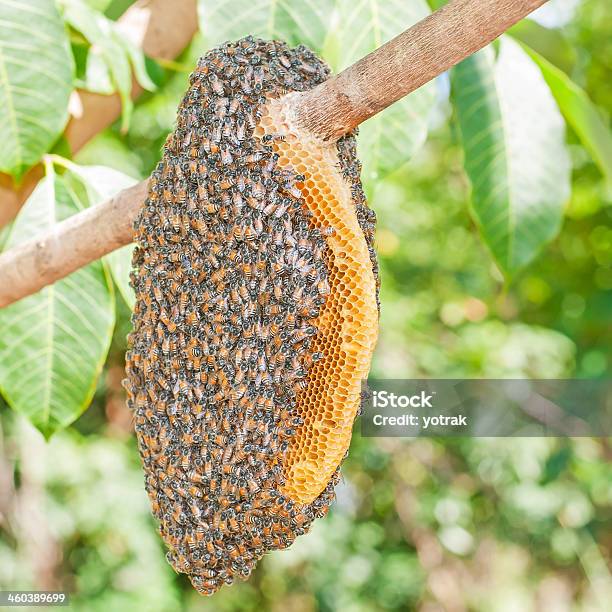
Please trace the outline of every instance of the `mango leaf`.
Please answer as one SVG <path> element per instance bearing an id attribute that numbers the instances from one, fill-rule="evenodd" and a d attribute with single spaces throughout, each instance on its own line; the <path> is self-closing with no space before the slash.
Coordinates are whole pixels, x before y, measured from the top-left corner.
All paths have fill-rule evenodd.
<path id="1" fill-rule="evenodd" d="M 123 112 L 122 117 L 122 130 L 127 131 L 133 109 L 133 103 L 131 98 L 132 84 L 132 65 L 135 77 L 142 87 L 151 91 L 157 89 L 146 71 L 144 55 L 118 31 L 113 22 L 80 0 L 61 0 L 65 20 L 75 30 L 81 33 L 94 48 L 89 52 L 94 55 L 88 58 L 85 86 L 92 82 L 94 91 L 106 92 L 108 76 L 121 99 Z M 106 67 L 107 75 L 99 62 L 100 58 Z"/>
<path id="2" fill-rule="evenodd" d="M 585 91 L 570 79 L 565 73 L 535 51 L 524 46 L 525 50 L 540 68 L 545 79 L 553 94 L 562 113 L 584 146 L 590 153 L 608 182 L 612 185 L 612 133 L 604 120 L 600 111 L 589 98 Z"/>
<path id="3" fill-rule="evenodd" d="M 109 348 L 115 318 L 112 285 L 102 262 L 94 262 L 39 292 L 0 310 L 0 390 L 5 399 L 14 410 L 24 415 L 47 437 L 72 423 L 89 405 Z M 79 211 L 82 206 L 67 187 L 66 182 L 49 167 L 46 177 L 40 182 L 13 224 L 7 247 L 12 247 L 31 238 L 33 234 L 48 230 L 57 222 Z"/>
<path id="4" fill-rule="evenodd" d="M 334 0 L 309 0 L 305 2 L 292 2 L 288 0 L 222 0 L 218 1 L 200 0 L 199 7 L 201 29 L 209 46 L 214 46 L 226 40 L 233 40 L 251 34 L 264 38 L 280 38 L 292 45 L 303 43 L 319 54 L 337 71 L 352 64 L 427 15 L 430 11 L 425 0 Z M 360 129 L 359 150 L 364 166 L 363 180 L 379 178 L 399 168 L 420 148 L 427 136 L 429 115 L 435 96 L 435 86 L 429 83 L 368 121 Z"/>
<path id="5" fill-rule="evenodd" d="M 104 166 L 78 166 L 72 163 L 69 170 L 85 184 L 87 191 L 87 205 L 94 205 L 110 198 L 120 191 L 134 185 L 137 181 L 133 178 L 114 169 Z M 132 257 L 134 245 L 130 244 L 120 248 L 105 256 L 104 260 L 108 264 L 114 281 L 120 293 L 128 306 L 133 309 L 135 302 L 134 292 L 129 283 L 129 278 L 132 267 Z"/>
<path id="6" fill-rule="evenodd" d="M 363 166 L 363 182 L 378 180 L 405 164 L 426 141 L 430 111 L 435 101 L 435 83 L 428 83 L 365 122 L 359 129 L 358 150 Z M 340 0 L 338 5 L 339 15 L 337 22 L 337 57 L 333 62 L 340 71 L 380 46 L 426 16 L 430 11 L 425 0 L 388 0 L 368 1 Z"/>
<path id="7" fill-rule="evenodd" d="M 577 53 L 575 48 L 565 36 L 563 30 L 559 28 L 547 28 L 536 21 L 530 18 L 521 20 L 506 32 L 525 46 L 530 48 L 565 72 L 571 73 L 577 63 Z"/>
<path id="8" fill-rule="evenodd" d="M 303 42 L 316 52 L 322 48 L 329 25 L 329 16 L 334 10 L 335 1 L 311 0 L 304 2 L 293 2 L 289 0 L 220 0 L 212 2 L 208 0 L 199 0 L 198 7 L 200 26 L 208 46 L 213 47 L 227 40 L 235 40 L 250 35 L 266 39 L 280 38 L 292 46 Z"/>
<path id="9" fill-rule="evenodd" d="M 102 12 L 106 10 L 112 2 L 112 0 L 85 0 L 86 3 L 92 8 L 98 11 Z"/>
<path id="10" fill-rule="evenodd" d="M 497 59 L 490 46 L 457 65 L 451 72 L 452 100 L 459 125 L 464 153 L 464 165 L 472 185 L 471 212 L 483 238 L 503 272 L 510 278 L 521 268 L 529 263 L 560 230 L 564 207 L 570 192 L 570 162 L 565 141 L 565 125 L 550 91 L 539 70 L 517 43 L 508 38 L 501 38 Z"/>
<path id="11" fill-rule="evenodd" d="M 27 169 L 40 160 L 62 131 L 68 118 L 68 100 L 73 87 L 73 61 L 66 29 L 54 2 L 47 0 L 30 0 L 23 2 L 12 0 L 0 0 L 0 142 L 0 171 L 7 172 L 19 180 Z"/>
<path id="12" fill-rule="evenodd" d="M 111 23 L 101 15 L 79 0 L 61 0 L 64 18 L 69 25 L 83 35 L 87 41 L 96 46 L 108 69 L 114 85 L 121 99 L 122 109 L 122 130 L 127 130 L 133 108 L 133 103 L 131 99 L 132 78 L 128 59 L 121 46 L 113 37 Z"/>
<path id="13" fill-rule="evenodd" d="M 109 95 L 115 92 L 115 88 L 108 65 L 97 47 L 88 49 L 85 65 L 85 69 L 84 78 L 77 81 L 77 86 L 88 91 L 105 95 Z"/>

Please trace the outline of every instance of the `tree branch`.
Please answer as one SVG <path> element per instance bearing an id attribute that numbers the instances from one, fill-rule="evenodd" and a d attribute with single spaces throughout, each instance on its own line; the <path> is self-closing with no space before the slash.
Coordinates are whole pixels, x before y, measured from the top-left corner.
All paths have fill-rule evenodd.
<path id="1" fill-rule="evenodd" d="M 148 56 L 157 59 L 173 59 L 185 48 L 197 30 L 197 0 L 140 0 L 126 10 L 117 22 L 119 30 Z M 114 122 L 121 115 L 121 103 L 118 95 L 103 95 L 80 90 L 74 92 L 70 105 L 73 115 L 68 123 L 64 134 L 72 152 L 76 152 L 98 133 Z M 15 186 L 11 177 L 5 174 L 0 174 L 0 227 L 4 226 L 14 218 L 25 201 L 31 193 L 43 174 L 42 165 L 37 165 L 28 172 L 19 186 Z M 142 92 L 142 88 L 134 81 L 132 91 L 132 98 L 136 98 Z"/>
<path id="2" fill-rule="evenodd" d="M 0 255 L 0 308 L 35 292 L 114 250 L 132 242 L 132 223 L 146 197 L 148 181 L 142 181 L 99 205 L 93 206 L 55 225 L 44 235 L 19 245 Z"/>
<path id="3" fill-rule="evenodd" d="M 288 95 L 280 100 L 297 124 L 322 139 L 338 138 L 408 93 L 414 90 L 489 43 L 512 25 L 547 0 L 451 0 L 448 4 L 342 72 L 308 92 Z M 146 195 L 146 181 L 119 193 L 113 198 L 60 223 L 47 234 L 10 250 L 0 256 L 0 308 L 35 292 L 109 252 L 132 241 L 132 224 Z"/>
<path id="4" fill-rule="evenodd" d="M 491 42 L 522 18 L 546 2 L 546 0 L 452 0 L 444 6 L 331 79 L 307 92 L 290 94 L 284 100 L 286 115 L 299 127 L 324 140 L 336 140 L 388 106 L 423 85 Z"/>

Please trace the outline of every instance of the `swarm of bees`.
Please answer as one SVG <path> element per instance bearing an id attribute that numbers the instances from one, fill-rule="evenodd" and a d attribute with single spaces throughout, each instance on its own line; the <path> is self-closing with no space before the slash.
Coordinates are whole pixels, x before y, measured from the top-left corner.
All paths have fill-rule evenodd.
<path id="1" fill-rule="evenodd" d="M 288 92 L 308 90 L 328 77 L 329 69 L 303 45 L 291 50 L 285 43 L 248 37 L 212 50 L 200 59 L 178 111 L 176 128 L 165 144 L 163 156 L 151 178 L 148 196 L 136 221 L 132 284 L 137 297 L 126 360 L 128 403 L 133 410 L 146 487 L 161 535 L 169 549 L 167 559 L 177 571 L 187 574 L 197 591 L 208 596 L 237 577 L 245 579 L 265 552 L 285 548 L 328 511 L 339 476 L 339 460 L 308 502 L 290 493 L 284 461 L 296 436 L 306 425 L 299 399 L 308 388 L 308 374 L 328 355 L 316 349 L 319 318 L 330 292 L 329 262 L 334 258 L 329 239 L 337 231 L 312 215 L 304 198 L 306 177 L 293 165 L 284 163 L 279 147 L 286 137 L 281 133 L 264 133 L 257 127 L 267 102 Z M 372 245 L 375 217 L 364 201 L 352 135 L 337 143 L 338 175 L 344 177 L 374 279 L 376 266 Z"/>

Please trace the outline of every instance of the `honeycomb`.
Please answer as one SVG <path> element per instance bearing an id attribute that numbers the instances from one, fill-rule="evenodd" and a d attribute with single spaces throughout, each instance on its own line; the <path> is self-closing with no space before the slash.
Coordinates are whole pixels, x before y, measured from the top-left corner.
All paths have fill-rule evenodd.
<path id="1" fill-rule="evenodd" d="M 358 219 L 349 183 L 338 170 L 341 166 L 336 143 L 328 145 L 291 126 L 279 103 L 271 102 L 265 106 L 255 135 L 262 137 L 267 134 L 282 137 L 274 140 L 279 165 L 293 168 L 304 178 L 297 185 L 312 216 L 312 223 L 325 234 L 329 248 L 325 258 L 328 276 L 329 293 L 318 317 L 314 323 L 318 332 L 311 346 L 311 351 L 322 354 L 322 358 L 310 367 L 307 377 L 307 386 L 296 394 L 296 410 L 304 422 L 298 429 L 283 462 L 286 480 L 280 491 L 300 504 L 308 504 L 322 492 L 348 451 L 354 420 L 361 404 L 361 381 L 367 378 L 378 332 L 377 282 L 374 275 L 370 250 Z"/>

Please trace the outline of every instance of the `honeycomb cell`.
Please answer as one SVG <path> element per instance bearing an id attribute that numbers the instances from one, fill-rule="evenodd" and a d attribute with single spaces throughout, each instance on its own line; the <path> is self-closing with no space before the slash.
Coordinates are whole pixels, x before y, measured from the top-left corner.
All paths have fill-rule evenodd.
<path id="1" fill-rule="evenodd" d="M 317 332 L 311 351 L 323 353 L 323 357 L 313 365 L 308 373 L 309 385 L 297 394 L 296 409 L 301 416 L 308 415 L 292 440 L 283 464 L 286 479 L 282 489 L 284 494 L 300 504 L 310 504 L 325 488 L 348 450 L 353 423 L 361 403 L 361 381 L 367 377 L 378 331 L 377 285 L 372 263 L 372 255 L 359 222 L 349 183 L 340 172 L 341 163 L 336 144 L 326 145 L 290 125 L 279 104 L 272 101 L 264 107 L 260 124 L 265 134 L 285 137 L 275 140 L 275 149 L 279 156 L 279 163 L 296 169 L 306 177 L 301 189 L 315 226 L 319 228 L 332 227 L 335 233 L 325 239 L 329 247 L 326 262 L 330 292 L 318 318 L 314 322 Z M 301 144 L 299 150 L 290 144 L 294 139 Z M 357 355 L 353 360 L 346 357 L 349 350 Z M 323 424 L 331 434 L 323 436 Z"/>

